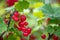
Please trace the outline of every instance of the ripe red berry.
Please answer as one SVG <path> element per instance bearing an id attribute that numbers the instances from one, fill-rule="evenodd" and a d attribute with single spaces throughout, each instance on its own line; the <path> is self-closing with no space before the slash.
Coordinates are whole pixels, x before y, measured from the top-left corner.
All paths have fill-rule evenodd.
<path id="1" fill-rule="evenodd" d="M 26 22 L 20 22 L 17 24 L 21 27 L 27 26 L 29 24 Z"/>
<path id="2" fill-rule="evenodd" d="M 26 28 L 25 27 L 21 27 L 23 32 L 26 32 Z"/>
<path id="3" fill-rule="evenodd" d="M 15 17 L 14 20 L 16 22 L 20 21 L 19 20 L 19 18 Z"/>
<path id="4" fill-rule="evenodd" d="M 58 37 L 55 35 L 52 36 L 53 40 L 58 40 Z"/>
<path id="5" fill-rule="evenodd" d="M 36 38 L 36 36 L 32 35 L 30 35 L 30 39 L 32 40 L 35 40 Z"/>
<path id="6" fill-rule="evenodd" d="M 15 15 L 13 15 L 12 18 L 13 20 L 15 17 Z"/>
<path id="7" fill-rule="evenodd" d="M 24 25 L 27 26 L 28 24 L 28 22 L 25 22 Z"/>
<path id="8" fill-rule="evenodd" d="M 29 34 L 27 32 L 22 34 L 25 36 L 28 36 Z"/>
<path id="9" fill-rule="evenodd" d="M 22 28 L 20 27 L 17 28 L 19 29 L 17 30 L 22 31 Z"/>
<path id="10" fill-rule="evenodd" d="M 20 27 L 24 27 L 24 23 L 26 22 L 20 22 L 18 24 Z"/>
<path id="11" fill-rule="evenodd" d="M 29 33 L 31 33 L 31 28 L 27 28 L 27 33 L 31 34 Z"/>
<path id="12" fill-rule="evenodd" d="M 17 17 L 19 17 L 19 14 L 17 10 L 15 13 L 14 11 L 14 16 Z"/>
<path id="13" fill-rule="evenodd" d="M 7 0 L 8 7 L 9 6 L 13 6 L 15 2 L 18 2 L 18 0 Z"/>
<path id="14" fill-rule="evenodd" d="M 13 14 L 12 19 L 17 22 L 19 21 L 19 18 L 14 15 Z"/>
<path id="15" fill-rule="evenodd" d="M 21 21 L 25 21 L 26 20 L 26 16 L 25 15 L 21 15 L 20 18 Z"/>
<path id="16" fill-rule="evenodd" d="M 44 39 L 46 38 L 46 35 L 44 34 L 42 34 L 41 38 Z"/>

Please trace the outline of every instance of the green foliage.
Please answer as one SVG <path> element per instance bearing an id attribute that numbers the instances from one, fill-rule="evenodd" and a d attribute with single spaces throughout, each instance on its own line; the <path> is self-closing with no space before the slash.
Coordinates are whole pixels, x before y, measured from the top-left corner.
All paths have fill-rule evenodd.
<path id="1" fill-rule="evenodd" d="M 16 33 L 17 36 L 18 34 L 18 36 L 22 34 L 20 31 L 19 32 L 17 28 L 11 28 L 10 31 Z"/>
<path id="2" fill-rule="evenodd" d="M 46 5 L 42 7 L 42 10 L 46 15 L 53 14 L 53 12 L 52 8 L 50 4 L 44 4 Z"/>
<path id="3" fill-rule="evenodd" d="M 48 26 L 46 30 L 48 33 L 53 34 L 54 32 L 54 28 L 52 26 Z"/>
<path id="4" fill-rule="evenodd" d="M 7 37 L 4 37 L 4 40 L 20 40 L 20 37 L 15 34 L 11 34 Z"/>
<path id="5" fill-rule="evenodd" d="M 6 13 L 5 6 L 6 8 L 6 4 L 4 0 L 0 0 L 0 17 Z"/>
<path id="6" fill-rule="evenodd" d="M 25 1 L 19 1 L 15 6 L 16 10 L 19 10 L 17 11 L 22 12 L 23 10 L 28 8 L 29 6 L 29 2 Z"/>
<path id="7" fill-rule="evenodd" d="M 37 25 L 37 21 L 35 17 L 34 17 L 32 13 L 30 13 L 25 16 L 27 16 L 27 20 L 26 21 L 30 24 L 28 26 L 33 28 L 33 27 Z"/>
<path id="8" fill-rule="evenodd" d="M 59 37 L 60 37 L 60 33 L 59 30 L 60 32 L 60 27 L 58 26 L 51 26 L 54 24 L 56 25 L 57 23 L 57 25 L 60 24 L 60 7 L 52 7 L 51 4 L 46 4 L 41 8 L 40 8 L 44 13 L 44 18 L 48 18 L 47 17 L 51 18 L 51 19 L 48 24 L 49 25 L 45 25 L 41 24 L 46 20 L 42 19 L 42 20 L 38 18 L 36 18 L 35 15 L 34 17 L 32 12 L 28 14 L 26 14 L 27 16 L 27 20 L 26 21 L 30 24 L 26 27 L 31 27 L 32 28 L 32 32 L 31 33 L 36 35 L 37 39 L 38 40 L 42 40 L 40 36 L 42 36 L 40 35 L 44 33 L 45 34 L 46 33 L 55 34 Z M 5 9 L 4 5 L 5 6 L 6 5 L 2 2 L 0 5 L 0 15 L 4 15 L 4 12 L 5 14 L 8 10 L 8 12 L 11 11 L 9 12 L 13 11 L 11 12 L 15 11 L 16 8 L 16 11 L 21 12 L 23 12 L 24 9 L 28 9 L 28 7 L 30 10 L 29 11 L 30 11 L 32 10 L 30 9 L 29 6 L 30 2 L 32 5 L 36 2 L 44 2 L 46 0 L 22 0 L 24 1 L 15 2 L 17 3 L 13 6 L 9 7 Z M 12 20 L 11 19 L 10 25 L 8 29 L 8 31 L 7 30 L 7 25 L 4 23 L 3 18 L 0 18 L 0 35 L 5 31 L 7 31 L 8 32 L 9 31 L 15 33 L 10 35 L 9 36 L 7 39 L 5 35 L 4 40 L 20 40 L 19 36 L 22 36 L 21 33 L 22 35 L 21 31 L 20 31 L 16 28 L 14 27 L 14 23 L 16 23 Z M 36 7 L 36 11 L 39 11 L 39 8 L 37 8 Z M 33 12 L 34 10 L 35 12 L 35 9 L 32 9 Z M 38 6 L 40 4 L 35 4 Z M 40 27 L 44 28 L 42 29 L 42 31 Z M 17 21 L 16 25 L 18 23 Z M 51 25 L 49 24 L 53 24 Z M 27 39 L 29 39 L 28 37 Z M 1 1 L 2 0 L 0 0 L 0 1 Z M 39 15 L 39 14 L 38 13 L 38 15 Z M 41 15 L 41 14 L 40 13 L 40 15 Z M 46 26 L 48 27 L 45 27 Z M 45 30 L 44 31 L 44 29 L 45 29 Z"/>
<path id="9" fill-rule="evenodd" d="M 3 18 L 0 18 L 0 35 L 5 31 L 7 30 L 7 25 L 4 23 Z"/>
<path id="10" fill-rule="evenodd" d="M 58 36 L 59 38 L 60 36 L 60 25 L 55 32 L 54 34 Z"/>
<path id="11" fill-rule="evenodd" d="M 50 17 L 50 18 L 54 17 L 58 17 L 56 18 L 60 17 L 59 15 L 60 13 L 60 8 L 58 7 L 52 7 L 51 4 L 44 4 L 46 5 L 41 8 L 44 13 L 46 16 L 46 17 Z"/>
<path id="12" fill-rule="evenodd" d="M 44 2 L 44 0 L 28 0 L 26 1 L 33 2 Z"/>
<path id="13" fill-rule="evenodd" d="M 50 24 L 60 24 L 60 19 L 56 18 L 54 18 L 50 20 L 49 23 Z"/>

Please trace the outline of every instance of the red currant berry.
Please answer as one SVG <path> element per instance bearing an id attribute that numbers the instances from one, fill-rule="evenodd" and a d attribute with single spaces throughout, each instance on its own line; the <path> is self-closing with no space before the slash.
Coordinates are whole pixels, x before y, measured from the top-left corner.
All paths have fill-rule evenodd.
<path id="1" fill-rule="evenodd" d="M 26 32 L 26 28 L 25 27 L 21 27 L 23 32 Z"/>
<path id="2" fill-rule="evenodd" d="M 28 24 L 28 22 L 25 22 L 24 25 L 27 26 Z"/>
<path id="3" fill-rule="evenodd" d="M 25 15 L 21 15 L 20 19 L 21 21 L 25 21 L 26 20 L 26 16 Z"/>
<path id="4" fill-rule="evenodd" d="M 35 40 L 36 38 L 36 36 L 32 35 L 30 35 L 30 39 Z"/>
<path id="5" fill-rule="evenodd" d="M 31 33 L 31 28 L 27 28 L 27 32 L 30 33 Z"/>
<path id="6" fill-rule="evenodd" d="M 55 35 L 52 36 L 53 40 L 58 40 L 58 37 Z"/>
<path id="7" fill-rule="evenodd" d="M 20 27 L 24 27 L 24 23 L 26 22 L 20 22 L 18 24 Z"/>
<path id="8" fill-rule="evenodd" d="M 14 20 L 16 22 L 20 21 L 19 20 L 19 18 L 15 17 Z"/>
<path id="9" fill-rule="evenodd" d="M 22 31 L 22 28 L 20 27 L 17 28 L 19 29 L 17 30 Z"/>
<path id="10" fill-rule="evenodd" d="M 7 0 L 8 7 L 9 6 L 13 6 L 15 2 L 19 1 L 17 0 Z"/>
<path id="11" fill-rule="evenodd" d="M 15 17 L 15 15 L 13 15 L 12 18 L 13 20 Z"/>
<path id="12" fill-rule="evenodd" d="M 20 22 L 17 24 L 21 27 L 27 26 L 29 24 L 26 22 Z"/>
<path id="13" fill-rule="evenodd" d="M 28 36 L 29 34 L 27 32 L 22 34 L 25 36 Z"/>
<path id="14" fill-rule="evenodd" d="M 46 35 L 44 34 L 42 34 L 41 38 L 44 39 L 46 38 Z"/>
<path id="15" fill-rule="evenodd" d="M 16 12 L 14 12 L 14 16 L 17 17 L 19 16 L 19 14 L 16 10 Z"/>

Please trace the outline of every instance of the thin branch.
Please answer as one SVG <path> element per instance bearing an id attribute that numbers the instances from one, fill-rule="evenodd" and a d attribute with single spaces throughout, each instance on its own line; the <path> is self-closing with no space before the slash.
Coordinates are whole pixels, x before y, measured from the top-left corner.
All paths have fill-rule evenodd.
<path id="1" fill-rule="evenodd" d="M 11 20 L 14 13 L 14 12 L 10 15 L 10 19 L 8 23 L 7 32 L 8 30 L 9 29 Z M 0 36 L 0 37 L 4 37 L 3 36 L 6 32 L 5 30 Z"/>
<path id="2" fill-rule="evenodd" d="M 52 33 L 51 36 L 49 32 L 48 34 L 49 34 L 48 40 L 50 40 L 53 35 Z"/>

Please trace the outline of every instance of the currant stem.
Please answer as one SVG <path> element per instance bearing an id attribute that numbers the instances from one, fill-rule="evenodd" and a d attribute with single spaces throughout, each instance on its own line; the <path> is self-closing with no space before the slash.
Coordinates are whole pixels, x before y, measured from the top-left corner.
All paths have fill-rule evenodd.
<path id="1" fill-rule="evenodd" d="M 7 28 L 11 25 L 10 24 L 13 14 L 11 14 L 10 17 L 10 19 L 8 23 L 8 27 Z"/>
<path id="2" fill-rule="evenodd" d="M 4 31 L 0 36 L 0 37 L 4 37 L 2 36 L 8 31 L 10 24 L 12 17 L 14 13 L 14 12 L 10 15 L 10 19 L 8 23 L 7 31 Z"/>
<path id="3" fill-rule="evenodd" d="M 48 40 L 50 40 L 50 38 L 51 38 L 53 34 L 50 35 L 50 33 L 48 33 L 49 35 Z"/>

